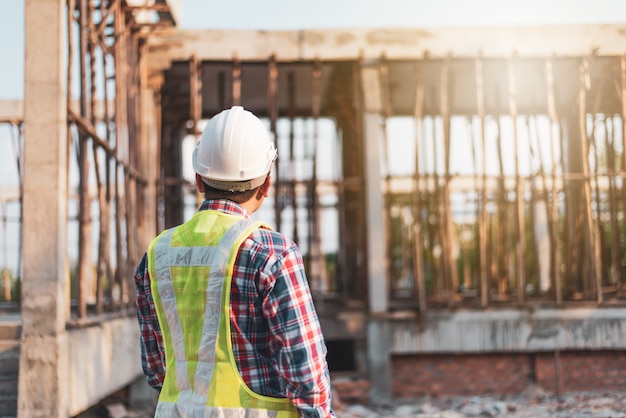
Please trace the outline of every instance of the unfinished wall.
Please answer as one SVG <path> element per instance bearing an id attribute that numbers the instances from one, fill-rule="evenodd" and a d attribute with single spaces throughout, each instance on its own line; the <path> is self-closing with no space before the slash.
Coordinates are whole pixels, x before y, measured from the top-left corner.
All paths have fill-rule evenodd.
<path id="1" fill-rule="evenodd" d="M 66 382 L 69 388 L 69 415 L 75 415 L 100 401 L 116 391 L 127 386 L 132 382 L 143 376 L 140 353 L 139 332 L 136 318 L 128 317 L 108 321 L 86 328 L 69 330 L 67 334 L 69 353 L 68 378 Z"/>

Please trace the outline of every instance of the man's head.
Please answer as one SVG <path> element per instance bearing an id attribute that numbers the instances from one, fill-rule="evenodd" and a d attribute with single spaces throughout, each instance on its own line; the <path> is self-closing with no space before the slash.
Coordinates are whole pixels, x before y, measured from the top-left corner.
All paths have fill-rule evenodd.
<path id="1" fill-rule="evenodd" d="M 197 175 L 198 185 L 208 198 L 207 193 L 211 193 L 212 198 L 227 198 L 238 202 L 247 195 L 254 196 L 254 190 L 265 184 L 274 162 L 277 156 L 277 152 L 267 130 L 261 120 L 241 106 L 234 106 L 221 112 L 210 119 L 194 149 L 192 157 L 193 168 Z"/>

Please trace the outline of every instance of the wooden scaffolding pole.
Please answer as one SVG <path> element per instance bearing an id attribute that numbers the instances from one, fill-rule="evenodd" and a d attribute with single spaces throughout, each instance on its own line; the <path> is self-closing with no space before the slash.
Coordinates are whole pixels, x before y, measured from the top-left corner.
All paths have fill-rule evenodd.
<path id="1" fill-rule="evenodd" d="M 96 267 L 96 284 L 95 293 L 96 313 L 100 314 L 103 310 L 103 290 L 104 276 L 106 272 L 106 265 L 108 257 L 108 237 L 109 225 L 107 221 L 105 191 L 101 181 L 99 152 L 97 143 L 92 140 L 92 148 L 98 205 L 98 220 L 99 230 L 98 247 Z M 97 97 L 96 86 L 96 39 L 89 37 L 88 42 L 88 47 L 90 62 L 90 84 L 91 88 L 90 97 L 90 122 L 91 126 L 96 126 L 96 101 Z M 93 33 L 95 26 L 92 17 L 94 12 L 92 2 L 89 0 L 89 31 Z M 105 110 L 107 105 L 105 101 Z"/>
<path id="2" fill-rule="evenodd" d="M 235 106 L 241 105 L 241 73 L 242 75 L 241 66 L 241 62 L 239 58 L 235 54 L 232 61 L 233 65 L 232 70 L 232 80 L 233 78 L 232 87 L 232 105 Z"/>
<path id="3" fill-rule="evenodd" d="M 388 294 L 393 296 L 393 291 L 395 287 L 395 280 L 393 266 L 393 240 L 391 216 L 392 197 L 391 182 L 391 175 L 390 171 L 391 163 L 389 156 L 389 143 L 387 122 L 391 114 L 391 108 L 389 88 L 389 68 L 384 55 L 379 59 L 378 71 L 380 91 L 380 100 L 382 113 L 381 118 L 381 127 L 383 138 L 383 157 L 385 169 L 385 194 L 383 195 L 384 203 L 384 211 L 383 216 L 387 221 L 385 224 L 385 256 L 385 267 L 387 278 Z"/>
<path id="4" fill-rule="evenodd" d="M 289 132 L 289 178 L 290 182 L 289 187 L 291 204 L 293 213 L 292 238 L 296 243 L 299 243 L 299 233 L 298 226 L 299 222 L 298 215 L 298 208 L 296 186 L 294 146 L 295 138 L 295 104 L 296 90 L 295 75 L 293 71 L 292 71 L 287 74 L 288 106 Z"/>
<path id="5" fill-rule="evenodd" d="M 421 189 L 422 177 L 420 171 L 420 166 L 421 150 L 420 145 L 422 137 L 421 130 L 423 126 L 424 108 L 424 87 L 421 79 L 420 64 L 416 63 L 416 68 L 415 72 L 416 80 L 416 96 L 414 106 L 415 154 L 414 158 L 415 169 L 413 181 L 413 192 L 412 196 L 413 204 L 413 251 L 414 293 L 413 297 L 417 304 L 418 312 L 423 313 L 427 311 L 427 302 L 424 272 L 423 247 L 421 220 L 422 203 L 421 194 Z"/>
<path id="6" fill-rule="evenodd" d="M 197 142 L 201 133 L 199 125 L 202 115 L 202 62 L 198 59 L 196 55 L 193 55 L 189 62 L 189 69 L 190 75 L 189 80 L 190 84 L 189 99 L 190 106 L 189 113 L 191 117 L 191 133 L 194 137 L 196 143 Z M 204 196 L 200 193 L 196 191 L 195 193 L 196 201 L 196 208 L 198 208 L 202 203 Z"/>
<path id="7" fill-rule="evenodd" d="M 114 302 L 123 302 L 126 277 L 126 260 L 123 250 L 123 241 L 122 228 L 124 209 L 123 200 L 128 196 L 120 194 L 120 188 L 124 183 L 124 171 L 121 162 L 125 161 L 124 146 L 127 141 L 126 102 L 126 83 L 127 79 L 126 68 L 126 30 L 122 5 L 117 3 L 114 14 L 114 30 L 116 41 L 114 46 L 115 56 L 115 84 L 116 88 L 115 99 L 115 116 L 116 162 L 114 179 L 115 187 L 115 204 L 116 264 L 115 281 L 120 290 L 120 298 Z"/>
<path id="8" fill-rule="evenodd" d="M 526 277 L 526 256 L 525 252 L 526 248 L 525 205 L 523 180 L 520 174 L 519 142 L 519 138 L 517 122 L 518 117 L 517 88 L 517 74 L 516 70 L 517 62 L 517 56 L 515 55 L 509 59 L 509 102 L 510 114 L 512 121 L 515 158 L 516 209 L 515 211 L 516 217 L 516 227 L 517 231 L 516 250 L 516 264 L 517 298 L 519 304 L 523 303 L 525 299 Z"/>
<path id="9" fill-rule="evenodd" d="M 620 63 L 621 75 L 620 79 L 621 85 L 621 121 L 622 133 L 621 131 L 622 139 L 622 150 L 621 169 L 618 174 L 621 178 L 622 198 L 622 216 L 626 218 L 626 186 L 624 182 L 626 178 L 626 54 L 621 56 Z"/>
<path id="10" fill-rule="evenodd" d="M 559 250 L 558 227 L 558 198 L 557 177 L 556 175 L 558 163 L 556 158 L 555 143 L 555 124 L 558 126 L 559 118 L 557 112 L 555 95 L 553 65 L 553 59 L 551 58 L 546 60 L 546 65 L 547 97 L 549 121 L 552 168 L 551 166 L 551 187 L 550 200 L 546 199 L 546 205 L 550 208 L 548 216 L 548 222 L 550 238 L 550 264 L 549 271 L 550 281 L 555 300 L 558 306 L 562 304 L 562 298 L 561 281 L 559 271 Z M 547 193 L 547 188 L 544 187 L 544 192 Z M 556 138 L 560 138 L 560 134 Z"/>
<path id="11" fill-rule="evenodd" d="M 579 109 L 579 125 L 581 140 L 581 145 L 583 176 L 583 182 L 585 205 L 585 221 L 586 231 L 588 235 L 590 250 L 590 268 L 593 280 L 595 284 L 596 297 L 599 304 L 603 303 L 602 281 L 600 255 L 597 245 L 597 229 L 594 223 L 594 219 L 592 211 L 591 180 L 589 162 L 589 140 L 587 136 L 586 116 L 587 110 L 587 91 L 589 87 L 589 77 L 590 57 L 585 57 L 582 61 L 580 67 L 579 90 L 578 101 Z"/>
<path id="12" fill-rule="evenodd" d="M 87 285 L 91 277 L 91 200 L 89 186 L 89 175 L 90 171 L 88 154 L 89 144 L 89 136 L 79 131 L 78 153 L 80 190 L 79 201 L 79 255 L 77 281 L 78 311 L 78 318 L 84 318 L 87 314 L 87 304 L 88 292 Z M 80 113 L 85 119 L 90 119 L 88 102 L 87 81 L 88 36 L 89 28 L 89 1 L 81 1 L 79 5 L 79 38 L 80 62 Z"/>
<path id="13" fill-rule="evenodd" d="M 610 275 L 615 284 L 617 290 L 622 288 L 620 241 L 620 233 L 618 215 L 618 207 L 619 203 L 616 194 L 616 171 L 615 164 L 617 156 L 615 154 L 615 130 L 612 128 L 610 134 L 607 124 L 607 117 L 605 116 L 602 122 L 605 144 L 607 163 L 608 191 L 609 216 L 610 228 L 611 266 Z"/>
<path id="14" fill-rule="evenodd" d="M 443 124 L 444 148 L 444 187 L 440 210 L 441 218 L 441 231 L 443 251 L 445 283 L 445 288 L 447 295 L 447 300 L 448 306 L 452 306 L 454 303 L 455 294 L 458 288 L 458 279 L 454 256 L 453 255 L 453 223 L 451 209 L 450 189 L 451 178 L 450 165 L 451 141 L 450 124 L 451 120 L 450 99 L 450 55 L 442 63 L 441 76 L 440 99 L 440 110 Z"/>
<path id="15" fill-rule="evenodd" d="M 270 130 L 274 138 L 274 142 L 277 149 L 278 149 L 277 121 L 278 117 L 277 99 L 278 81 L 278 69 L 276 57 L 273 54 L 268 61 L 268 77 L 267 100 L 268 112 L 270 120 Z M 280 173 L 280 158 L 275 162 L 274 197 L 275 224 L 276 230 L 281 230 L 282 222 L 282 212 L 281 189 L 282 179 Z"/>
<path id="16" fill-rule="evenodd" d="M 312 71 L 312 104 L 311 102 L 313 129 L 311 137 L 311 146 L 307 155 L 311 160 L 311 176 L 310 181 L 307 185 L 308 204 L 307 205 L 309 222 L 308 237 L 309 248 L 310 268 L 312 283 L 312 288 L 316 292 L 328 291 L 331 290 L 324 256 L 321 245 L 321 218 L 318 190 L 317 165 L 319 133 L 319 120 L 321 113 L 322 93 L 321 89 L 322 69 L 322 63 L 318 58 L 313 62 Z M 341 223 L 340 227 L 344 227 Z"/>
<path id="17" fill-rule="evenodd" d="M 475 61 L 476 83 L 477 106 L 479 121 L 479 127 L 481 146 L 481 158 L 482 164 L 481 168 L 482 176 L 482 180 L 480 190 L 480 196 L 478 220 L 478 246 L 480 289 L 480 303 L 481 307 L 486 307 L 489 302 L 489 290 L 487 254 L 488 254 L 488 231 L 487 194 L 487 166 L 486 145 L 485 122 L 485 101 L 483 59 L 481 55 Z"/>

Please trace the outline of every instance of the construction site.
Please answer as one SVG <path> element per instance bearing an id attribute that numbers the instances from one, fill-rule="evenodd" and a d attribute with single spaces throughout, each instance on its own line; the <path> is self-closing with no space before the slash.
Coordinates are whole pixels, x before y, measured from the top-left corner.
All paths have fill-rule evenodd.
<path id="1" fill-rule="evenodd" d="M 324 333 L 334 391 L 344 401 L 380 403 L 423 396 L 520 393 L 531 384 L 556 393 L 626 389 L 626 24 L 388 29 L 263 30 L 180 30 L 179 0 L 31 0 L 25 2 L 24 100 L 0 100 L 0 123 L 10 130 L 19 184 L 0 190 L 2 231 L 6 250 L 7 230 L 17 230 L 15 269 L 3 254 L 0 306 L 0 417 L 74 417 L 121 389 L 140 394 L 149 391 L 142 372 L 132 273 L 151 241 L 162 230 L 182 223 L 197 209 L 202 199 L 189 172 L 191 151 L 207 120 L 225 108 L 240 104 L 264 120 L 280 153 L 273 170 L 272 194 L 257 216 L 298 243 Z"/>

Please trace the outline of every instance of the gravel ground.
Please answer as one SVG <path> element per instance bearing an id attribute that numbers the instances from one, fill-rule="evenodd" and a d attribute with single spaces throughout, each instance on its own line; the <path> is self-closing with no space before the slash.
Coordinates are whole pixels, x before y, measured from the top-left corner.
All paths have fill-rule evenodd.
<path id="1" fill-rule="evenodd" d="M 477 396 L 428 398 L 397 402 L 392 405 L 378 406 L 351 404 L 340 404 L 335 407 L 337 418 L 458 418 L 481 417 L 516 418 L 626 418 L 626 393 L 619 392 L 583 393 L 569 393 L 558 397 L 553 394 L 547 394 L 536 388 L 530 388 L 527 392 L 516 396 L 498 397 Z M 126 408 L 120 401 L 103 405 L 79 416 L 81 418 L 152 418 L 153 408 L 132 409 Z"/>
<path id="2" fill-rule="evenodd" d="M 450 418 L 481 417 L 537 418 L 580 418 L 584 417 L 605 418 L 626 418 L 626 393 L 570 393 L 559 397 L 548 394 L 532 397 L 522 395 L 505 397 L 463 397 L 428 399 L 423 399 L 385 407 L 375 407 L 359 405 L 351 405 L 343 407 L 336 411 L 338 418 L 372 418 L 381 417 Z"/>

